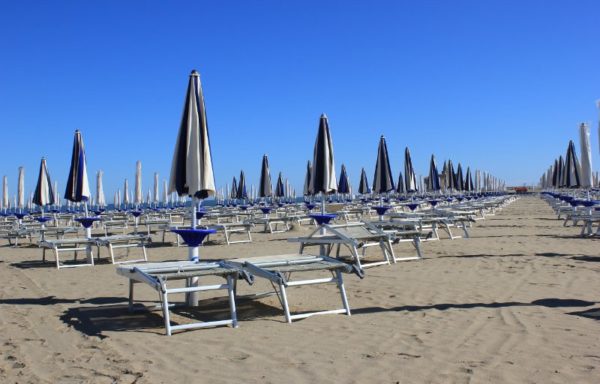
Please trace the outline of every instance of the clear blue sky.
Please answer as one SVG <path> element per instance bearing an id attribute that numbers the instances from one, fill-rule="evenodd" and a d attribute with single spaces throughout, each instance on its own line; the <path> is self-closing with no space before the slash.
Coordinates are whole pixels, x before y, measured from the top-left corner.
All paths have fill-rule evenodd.
<path id="1" fill-rule="evenodd" d="M 9 175 L 11 195 L 15 192 L 18 165 L 26 167 L 26 189 L 33 189 L 41 157 L 46 155 L 51 173 L 64 192 L 74 129 L 83 130 L 91 180 L 99 168 L 105 171 L 105 191 L 109 200 L 126 177 L 133 181 L 136 159 L 143 162 L 145 190 L 151 186 L 154 170 L 167 179 L 190 70 L 198 69 L 203 81 L 217 185 L 224 185 L 243 168 L 250 184 L 257 183 L 263 153 L 268 153 L 274 180 L 280 170 L 301 190 L 306 162 L 311 157 L 320 113 L 329 115 L 337 168 L 344 162 L 356 188 L 361 166 L 372 176 L 379 136 L 386 135 L 394 175 L 402 169 L 404 146 L 410 147 L 417 173 L 425 174 L 430 155 L 493 172 L 513 184 L 536 181 L 555 157 L 566 151 L 568 139 L 578 139 L 577 125 L 584 120 L 592 124 L 594 169 L 599 169 L 596 100 L 600 98 L 600 1 L 438 1 L 175 1 L 3 1 L 0 10 L 0 133 L 0 175 Z"/>

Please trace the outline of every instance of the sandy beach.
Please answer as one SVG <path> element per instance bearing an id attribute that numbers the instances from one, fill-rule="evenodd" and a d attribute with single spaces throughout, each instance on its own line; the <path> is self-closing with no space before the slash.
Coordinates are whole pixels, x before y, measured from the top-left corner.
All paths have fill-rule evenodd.
<path id="1" fill-rule="evenodd" d="M 56 270 L 51 263 L 41 264 L 41 250 L 34 246 L 0 247 L 0 381 L 6 383 L 388 383 L 596 383 L 600 381 L 600 262 L 597 239 L 578 238 L 579 228 L 563 227 L 547 204 L 535 196 L 522 197 L 499 213 L 475 224 L 468 239 L 423 242 L 424 259 L 368 269 L 363 281 L 352 275 L 344 275 L 352 314 L 316 316 L 286 325 L 278 301 L 273 296 L 255 300 L 238 300 L 240 328 L 224 327 L 183 332 L 165 337 L 161 311 L 130 314 L 127 310 L 127 280 L 115 273 L 115 266 L 103 263 L 94 267 Z M 254 234 L 252 244 L 209 244 L 201 249 L 202 259 L 231 258 L 297 252 L 297 245 L 285 239 L 308 232 L 307 226 L 280 235 Z M 326 309 L 340 305 L 335 286 L 310 286 L 288 292 L 293 311 Z M 148 249 L 150 261 L 187 259 L 187 248 L 157 245 Z M 157 295 L 147 287 L 138 286 L 135 297 L 148 306 Z M 268 286 L 260 282 L 251 287 L 241 281 L 238 294 L 257 292 Z M 409 244 L 394 245 L 397 254 L 414 252 Z M 211 308 L 227 309 L 222 301 L 210 302 Z M 186 321 L 183 313 L 175 315 L 173 321 Z"/>

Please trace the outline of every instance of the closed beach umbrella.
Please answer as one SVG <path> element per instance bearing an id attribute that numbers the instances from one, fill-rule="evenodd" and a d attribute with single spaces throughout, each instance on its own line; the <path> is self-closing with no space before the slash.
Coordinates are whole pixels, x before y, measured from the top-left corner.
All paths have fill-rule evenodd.
<path id="1" fill-rule="evenodd" d="M 74 139 L 71 162 L 67 184 L 64 198 L 74 203 L 87 202 L 91 196 L 88 179 L 85 150 L 83 140 L 80 131 L 76 129 Z M 87 203 L 85 205 L 84 204 L 87 216 Z"/>
<path id="2" fill-rule="evenodd" d="M 406 192 L 410 193 L 412 192 L 416 192 L 418 188 L 417 187 L 417 182 L 411 158 L 410 152 L 408 147 L 406 147 L 405 152 L 405 161 L 404 168 L 405 184 Z"/>
<path id="3" fill-rule="evenodd" d="M 43 158 L 41 160 L 39 173 L 37 182 L 32 201 L 35 204 L 41 207 L 43 213 L 43 207 L 47 205 L 52 205 L 54 202 L 54 198 L 53 187 L 47 167 L 46 160 L 47 159 Z"/>
<path id="4" fill-rule="evenodd" d="M 369 187 L 367 176 L 364 168 L 362 168 L 361 171 L 361 176 L 358 190 L 359 194 L 364 195 L 369 194 L 371 191 Z"/>
<path id="5" fill-rule="evenodd" d="M 581 186 L 585 188 L 589 188 L 593 186 L 592 163 L 592 154 L 590 142 L 590 131 L 588 126 L 583 122 L 580 126 L 580 137 L 581 159 Z"/>
<path id="6" fill-rule="evenodd" d="M 456 182 L 456 178 L 453 164 L 451 160 L 448 160 L 446 179 L 447 183 L 447 188 L 451 190 L 453 190 L 457 189 Z"/>
<path id="7" fill-rule="evenodd" d="M 230 199 L 235 199 L 237 198 L 237 194 L 238 188 L 237 179 L 234 177 L 233 177 L 231 190 L 230 193 Z"/>
<path id="8" fill-rule="evenodd" d="M 338 193 L 345 194 L 349 194 L 350 192 L 350 186 L 348 177 L 345 165 L 343 164 L 342 163 L 340 177 L 338 187 Z"/>
<path id="9" fill-rule="evenodd" d="M 213 196 L 216 190 L 213 170 L 208 127 L 202 88 L 199 74 L 195 70 L 190 74 L 183 114 L 173 156 L 169 186 L 169 192 L 177 192 L 180 196 L 187 195 L 202 199 Z"/>
<path id="10" fill-rule="evenodd" d="M 310 185 L 312 177 L 312 165 L 310 161 L 307 162 L 307 167 L 305 176 L 305 180 L 304 184 L 303 193 L 304 196 L 312 195 L 313 193 L 311 192 Z"/>
<path id="11" fill-rule="evenodd" d="M 562 155 L 560 155 L 558 160 L 557 171 L 557 176 L 558 180 L 557 181 L 558 185 L 556 186 L 560 187 L 563 187 L 564 185 L 564 179 L 563 181 L 564 173 L 564 163 Z"/>
<path id="12" fill-rule="evenodd" d="M 138 205 L 138 206 L 143 203 L 142 180 L 142 166 L 141 161 L 138 160 L 136 163 L 135 185 L 134 194 L 134 204 Z"/>
<path id="13" fill-rule="evenodd" d="M 247 191 L 245 177 L 243 170 L 240 173 L 240 177 L 237 192 L 237 198 L 240 199 L 246 199 L 247 197 Z"/>
<path id="14" fill-rule="evenodd" d="M 375 193 L 382 194 L 394 190 L 394 184 L 391 170 L 386 142 L 383 134 L 380 138 L 378 147 L 377 158 L 373 183 L 373 190 Z"/>
<path id="15" fill-rule="evenodd" d="M 558 159 L 555 159 L 554 165 L 553 168 L 552 181 L 552 185 L 554 188 L 558 188 L 560 187 L 559 166 Z"/>
<path id="16" fill-rule="evenodd" d="M 462 167 L 460 163 L 459 162 L 457 169 L 455 179 L 456 189 L 460 191 L 463 191 L 464 189 L 464 181 Z"/>
<path id="17" fill-rule="evenodd" d="M 153 190 L 154 194 L 153 198 L 154 197 L 153 201 L 155 205 L 158 205 L 160 199 L 159 190 L 159 175 L 156 171 L 154 174 L 154 188 Z"/>
<path id="18" fill-rule="evenodd" d="M 275 190 L 275 196 L 279 198 L 284 197 L 285 197 L 285 190 L 283 182 L 282 174 L 283 173 L 279 172 Z"/>
<path id="19" fill-rule="evenodd" d="M 124 182 L 123 198 L 122 201 L 125 206 L 126 206 L 129 204 L 130 204 L 129 196 L 129 192 L 128 179 L 125 179 Z"/>
<path id="20" fill-rule="evenodd" d="M 564 166 L 563 182 L 563 186 L 567 188 L 579 188 L 581 185 L 579 170 L 577 166 L 578 162 L 573 141 L 569 141 L 569 143 Z"/>
<path id="21" fill-rule="evenodd" d="M 319 127 L 317 137 L 315 142 L 311 176 L 311 182 L 309 188 L 312 194 L 328 194 L 336 192 L 337 188 L 337 180 L 335 172 L 335 164 L 334 159 L 333 146 L 329 128 L 328 119 L 324 113 L 320 118 Z M 324 212 L 324 203 L 325 199 L 323 198 L 322 212 Z"/>
<path id="22" fill-rule="evenodd" d="M 470 192 L 474 191 L 474 186 L 472 178 L 472 173 L 471 175 L 470 167 L 467 167 L 467 170 L 465 175 L 465 179 L 464 190 L 468 192 Z"/>
<path id="23" fill-rule="evenodd" d="M 169 195 L 167 181 L 165 180 L 163 180 L 163 203 L 165 207 L 168 205 L 169 199 Z"/>
<path id="24" fill-rule="evenodd" d="M 96 197 L 96 204 L 100 207 L 105 207 L 106 205 L 106 201 L 103 188 L 103 170 L 102 172 L 101 170 L 97 172 Z"/>
<path id="25" fill-rule="evenodd" d="M 17 208 L 21 210 L 24 208 L 25 204 L 25 200 L 24 181 L 24 167 L 19 167 L 18 179 L 17 200 Z"/>
<path id="26" fill-rule="evenodd" d="M 269 164 L 267 155 L 265 154 L 263 157 L 261 166 L 260 183 L 258 191 L 259 198 L 266 198 L 272 196 L 272 185 Z"/>
<path id="27" fill-rule="evenodd" d="M 430 191 L 438 191 L 440 190 L 439 175 L 436 164 L 434 155 L 431 156 L 428 178 L 427 183 L 427 189 Z"/>
<path id="28" fill-rule="evenodd" d="M 400 172 L 399 175 L 397 184 L 396 188 L 396 192 L 400 194 L 401 194 L 405 193 L 404 178 L 402 172 Z"/>
<path id="29" fill-rule="evenodd" d="M 2 195 L 3 209 L 6 210 L 7 210 L 9 206 L 9 198 L 8 183 L 8 179 L 6 175 L 4 176 L 3 177 L 3 197 Z"/>

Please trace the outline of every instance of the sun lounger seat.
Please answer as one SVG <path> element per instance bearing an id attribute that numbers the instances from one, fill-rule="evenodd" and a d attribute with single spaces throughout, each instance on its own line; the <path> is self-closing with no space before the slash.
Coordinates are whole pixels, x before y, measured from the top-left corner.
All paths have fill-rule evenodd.
<path id="1" fill-rule="evenodd" d="M 145 234 L 131 234 L 127 235 L 117 235 L 94 238 L 95 242 L 98 247 L 98 257 L 100 257 L 99 247 L 105 246 L 108 250 L 112 265 L 113 264 L 132 263 L 134 262 L 147 261 L 146 244 L 151 241 L 150 236 Z M 126 249 L 128 255 L 131 248 L 142 248 L 142 258 L 125 260 L 116 260 L 114 252 L 117 249 Z"/>
<path id="2" fill-rule="evenodd" d="M 225 223 L 209 225 L 208 228 L 210 229 L 214 229 L 219 232 L 223 232 L 227 245 L 238 243 L 245 243 L 252 242 L 251 229 L 254 226 L 251 222 L 247 221 L 246 222 L 232 223 Z M 240 240 L 231 240 L 232 234 L 245 234 L 245 238 Z"/>
<path id="3" fill-rule="evenodd" d="M 93 238 L 68 238 L 70 239 L 48 240 L 41 241 L 37 244 L 42 248 L 43 260 L 44 262 L 46 259 L 46 250 L 51 249 L 55 256 L 56 269 L 89 266 L 94 266 L 92 247 L 97 244 Z M 80 251 L 86 251 L 86 259 L 84 262 L 69 264 L 65 264 L 60 261 L 60 255 L 65 252 L 74 252 L 74 261 L 77 261 L 78 253 Z"/>

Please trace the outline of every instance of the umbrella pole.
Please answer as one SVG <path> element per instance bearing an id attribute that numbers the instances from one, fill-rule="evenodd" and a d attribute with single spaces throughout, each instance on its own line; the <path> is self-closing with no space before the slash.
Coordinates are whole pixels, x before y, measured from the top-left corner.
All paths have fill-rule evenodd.
<path id="1" fill-rule="evenodd" d="M 191 212 L 192 216 L 191 223 L 191 228 L 195 230 L 197 223 L 196 213 L 197 207 L 197 198 L 193 196 L 191 207 Z M 186 301 L 188 306 L 198 306 L 198 292 L 188 292 L 186 295 Z M 199 247 L 189 247 L 189 260 L 195 262 L 199 262 Z M 200 280 L 196 277 L 188 279 L 188 285 L 186 286 L 190 287 L 194 286 L 198 286 Z"/>

